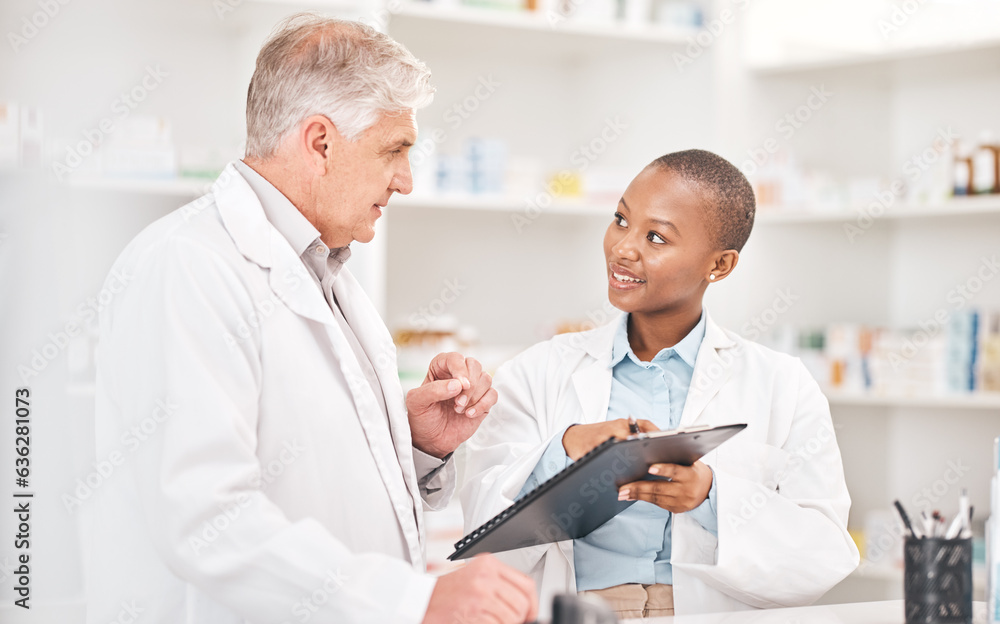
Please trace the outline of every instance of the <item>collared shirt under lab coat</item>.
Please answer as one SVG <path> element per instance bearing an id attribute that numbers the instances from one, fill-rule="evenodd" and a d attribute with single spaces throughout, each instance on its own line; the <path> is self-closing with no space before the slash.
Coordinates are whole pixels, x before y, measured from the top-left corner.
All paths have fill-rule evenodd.
<path id="1" fill-rule="evenodd" d="M 314 279 L 316 286 L 321 290 L 354 354 L 366 380 L 371 385 L 375 397 L 383 414 L 388 416 L 384 392 L 370 357 L 365 351 L 353 328 L 349 324 L 335 297 L 333 284 L 351 255 L 350 246 L 331 250 L 322 241 L 319 232 L 285 196 L 267 180 L 240 159 L 232 163 L 260 201 L 265 217 L 289 243 L 307 268 Z M 423 475 L 420 480 L 420 487 L 433 493 L 444 487 L 442 468 L 445 462 L 414 448 L 413 457 L 418 475 Z"/>
<path id="2" fill-rule="evenodd" d="M 584 537 L 574 541 L 574 566 L 578 591 L 602 589 L 629 583 L 672 585 L 671 553 L 672 513 L 649 502 L 639 501 Z M 628 314 L 621 315 L 616 327 L 611 357 L 612 379 L 607 420 L 626 419 L 630 416 L 651 421 L 662 430 L 676 429 L 681 419 L 699 349 L 704 337 L 707 315 L 703 312 L 696 326 L 672 347 L 662 349 L 648 362 L 641 361 L 633 351 L 628 338 Z M 561 442 L 567 427 L 553 438 L 519 494 L 518 499 L 572 463 Z M 714 477 L 708 496 L 700 505 L 687 513 L 708 530 L 717 534 L 716 501 L 717 489 Z"/>
<path id="3" fill-rule="evenodd" d="M 150 621 L 192 624 L 233 624 L 247 622 L 421 622 L 435 581 L 425 571 L 422 506 L 441 508 L 451 496 L 454 479 L 452 461 L 445 464 L 429 488 L 428 475 L 416 467 L 402 391 L 398 381 L 394 347 L 387 329 L 349 270 L 341 271 L 331 290 L 374 369 L 385 400 L 388 418 L 330 306 L 289 241 L 268 220 L 258 197 L 232 164 L 228 166 L 209 194 L 150 225 L 129 244 L 112 269 L 129 276 L 129 283 L 102 315 L 96 403 L 97 459 L 116 458 L 114 471 L 83 506 L 95 536 L 86 555 L 89 622 L 114 621 L 124 602 L 136 605 Z"/>
<path id="4" fill-rule="evenodd" d="M 860 554 L 846 528 L 850 501 L 827 401 L 799 359 L 770 350 L 719 327 L 709 318 L 679 426 L 719 425 L 745 421 L 749 427 L 701 459 L 715 472 L 717 487 L 718 537 L 684 513 L 673 517 L 671 560 L 676 614 L 689 614 L 810 604 L 855 569 Z M 467 443 L 465 476 L 461 494 L 467 532 L 509 506 L 551 440 L 570 423 L 594 423 L 606 420 L 612 379 L 612 346 L 617 320 L 590 331 L 561 335 L 532 347 L 498 370 L 493 383 L 500 396 L 489 417 Z M 500 553 L 499 558 L 536 578 L 544 608 L 554 594 L 575 590 L 572 540 Z"/>

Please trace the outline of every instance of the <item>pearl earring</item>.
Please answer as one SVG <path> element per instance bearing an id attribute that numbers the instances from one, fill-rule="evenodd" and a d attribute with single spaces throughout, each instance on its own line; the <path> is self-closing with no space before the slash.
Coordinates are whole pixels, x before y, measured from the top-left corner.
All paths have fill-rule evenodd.
<path id="1" fill-rule="evenodd" d="M 709 277 L 710 281 L 716 279 L 716 275 L 713 273 L 714 274 L 710 274 Z"/>

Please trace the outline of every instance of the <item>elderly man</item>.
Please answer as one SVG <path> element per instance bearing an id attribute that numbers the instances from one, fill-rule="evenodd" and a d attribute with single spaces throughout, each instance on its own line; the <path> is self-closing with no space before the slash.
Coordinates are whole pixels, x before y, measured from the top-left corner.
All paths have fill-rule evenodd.
<path id="1" fill-rule="evenodd" d="M 400 45 L 365 25 L 304 15 L 288 19 L 262 48 L 248 93 L 246 158 L 229 165 L 208 195 L 150 225 L 126 247 L 111 273 L 130 275 L 130 283 L 102 316 L 97 395 L 98 457 L 116 457 L 115 471 L 97 494 L 94 548 L 89 555 L 89 620 L 208 624 L 245 622 L 514 623 L 536 618 L 535 588 L 528 578 L 487 556 L 438 579 L 425 575 L 422 508 L 439 509 L 451 499 L 455 477 L 450 454 L 474 432 L 498 398 L 477 361 L 452 353 L 436 356 L 421 387 L 402 395 L 390 334 L 345 266 L 352 241 L 367 242 L 391 194 L 411 191 L 408 151 L 416 138 L 414 112 L 432 99 L 428 69 Z"/>

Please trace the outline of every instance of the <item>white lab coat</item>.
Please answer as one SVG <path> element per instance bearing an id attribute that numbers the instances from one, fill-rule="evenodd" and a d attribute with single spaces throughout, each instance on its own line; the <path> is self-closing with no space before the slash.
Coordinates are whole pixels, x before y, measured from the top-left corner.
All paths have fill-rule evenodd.
<path id="1" fill-rule="evenodd" d="M 96 406 L 98 460 L 120 458 L 91 503 L 96 526 L 87 578 L 90 622 L 141 621 L 198 624 L 307 622 L 421 622 L 435 580 L 424 573 L 422 497 L 430 509 L 445 506 L 455 486 L 452 461 L 437 476 L 436 492 L 420 488 L 392 338 L 365 294 L 347 269 L 341 272 L 333 287 L 343 312 L 377 371 L 388 409 L 388 422 L 324 296 L 292 248 L 267 219 L 255 194 L 231 164 L 206 196 L 150 225 L 124 250 L 111 271 L 128 281 L 102 316 Z"/>
<path id="2" fill-rule="evenodd" d="M 810 604 L 856 568 L 860 555 L 846 528 L 850 501 L 827 401 L 799 359 L 777 353 L 720 328 L 709 317 L 681 420 L 680 427 L 747 422 L 748 428 L 702 459 L 716 471 L 718 539 L 685 513 L 673 516 L 671 557 L 676 614 L 687 614 Z M 498 370 L 494 380 L 500 398 L 487 420 L 467 444 L 467 469 L 461 494 L 467 530 L 475 528 L 512 503 L 550 441 L 569 424 L 606 421 L 612 381 L 611 361 L 613 338 L 620 319 L 590 331 L 559 336 L 531 348 Z M 572 540 L 500 554 L 503 560 L 534 576 L 545 605 L 553 594 L 576 590 Z"/>

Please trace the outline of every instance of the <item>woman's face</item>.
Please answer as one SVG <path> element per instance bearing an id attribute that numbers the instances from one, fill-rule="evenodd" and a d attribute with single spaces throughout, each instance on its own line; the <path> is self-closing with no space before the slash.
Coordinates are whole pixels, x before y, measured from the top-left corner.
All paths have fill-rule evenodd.
<path id="1" fill-rule="evenodd" d="M 719 252 L 707 218 L 703 195 L 697 187 L 685 181 L 673 171 L 648 166 L 630 183 L 618 205 L 613 222 L 609 226 L 604 239 L 604 248 L 608 273 L 609 297 L 612 304 L 619 309 L 631 313 L 658 313 L 701 308 L 701 300 Z"/>

